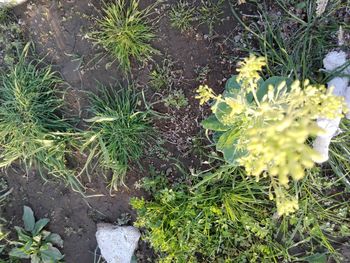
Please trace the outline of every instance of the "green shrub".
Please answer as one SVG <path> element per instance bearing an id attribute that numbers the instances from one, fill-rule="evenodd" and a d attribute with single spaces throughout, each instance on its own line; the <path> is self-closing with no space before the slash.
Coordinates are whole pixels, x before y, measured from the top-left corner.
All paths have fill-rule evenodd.
<path id="1" fill-rule="evenodd" d="M 346 196 L 339 194 L 326 194 L 337 186 L 333 181 L 319 174 L 318 169 L 308 173 L 308 177 L 295 184 L 289 193 L 296 192 L 300 201 L 300 208 L 294 215 L 278 217 L 273 203 L 269 198 L 269 184 L 265 179 L 258 183 L 251 179 L 241 169 L 223 165 L 201 175 L 195 181 L 196 185 L 192 187 L 182 184 L 164 187 L 162 182 L 157 189 L 152 183 L 152 191 L 154 199 L 150 201 L 135 198 L 131 200 L 131 204 L 138 214 L 136 226 L 145 228 L 144 238 L 160 255 L 159 262 L 288 262 L 325 262 L 332 259 L 342 261 L 338 250 L 333 245 L 335 240 L 342 238 L 348 238 L 350 234 L 349 223 L 349 205 L 346 201 Z"/>
<path id="2" fill-rule="evenodd" d="M 58 87 L 62 82 L 51 69 L 49 66 L 39 66 L 40 61 L 28 61 L 27 56 L 30 47 L 29 43 L 24 49 L 17 63 L 10 67 L 9 70 L 0 73 L 0 144 L 1 148 L 0 155 L 0 167 L 6 167 L 17 161 L 19 161 L 24 164 L 27 170 L 32 167 L 38 168 L 42 176 L 45 169 L 51 174 L 68 181 L 74 189 L 80 189 L 80 184 L 74 176 L 73 172 L 68 169 L 66 165 L 66 153 L 70 150 L 74 143 L 74 135 L 72 132 L 72 128 L 60 114 L 63 104 L 63 100 Z"/>
<path id="3" fill-rule="evenodd" d="M 12 242 L 15 247 L 9 252 L 9 256 L 12 257 L 24 259 L 30 259 L 32 263 L 41 263 L 50 262 L 55 263 L 60 261 L 64 256 L 54 245 L 61 247 L 63 247 L 63 241 L 58 234 L 53 233 L 43 230 L 45 226 L 49 223 L 49 219 L 44 218 L 37 221 L 35 221 L 34 215 L 32 209 L 26 206 L 24 206 L 23 220 L 24 224 L 24 229 L 21 227 L 15 227 L 18 235 L 18 241 Z"/>
<path id="4" fill-rule="evenodd" d="M 130 162 L 138 162 L 146 146 L 155 141 L 155 132 L 150 122 L 150 111 L 137 111 L 138 97 L 134 92 L 129 89 L 124 89 L 119 85 L 119 92 L 112 88 L 108 90 L 105 86 L 101 88 L 101 94 L 97 95 L 92 95 L 91 100 L 93 117 L 85 121 L 92 123 L 91 130 L 89 134 L 90 137 L 84 147 L 90 146 L 92 149 L 89 160 L 96 157 L 104 169 L 112 169 L 113 175 L 110 187 L 116 189 L 123 181 L 125 176 Z"/>
<path id="5" fill-rule="evenodd" d="M 129 71 L 131 67 L 131 59 L 135 59 L 137 61 L 143 61 L 150 58 L 153 53 L 157 52 L 149 43 L 156 37 L 152 31 L 152 27 L 148 19 L 151 12 L 151 7 L 141 10 L 139 8 L 139 0 L 131 0 L 129 4 L 124 0 L 119 0 L 114 3 L 107 6 L 103 9 L 105 16 L 97 21 L 98 27 L 98 31 L 92 33 L 92 37 L 93 41 L 105 48 L 119 63 L 121 68 L 125 71 Z"/>
<path id="6" fill-rule="evenodd" d="M 155 250 L 162 253 L 161 262 L 231 262 L 235 259 L 239 262 L 254 262 L 252 256 L 255 252 L 257 257 L 262 253 L 268 253 L 271 257 L 271 263 L 275 252 L 266 235 L 273 226 L 272 221 L 268 216 L 272 207 L 268 207 L 267 196 L 263 189 L 252 180 L 242 180 L 242 171 L 233 169 L 225 171 L 233 174 L 232 178 L 235 183 L 227 179 L 216 182 L 217 186 L 213 184 L 203 184 L 193 189 L 181 184 L 176 187 L 172 186 L 154 191 L 154 201 L 147 202 L 142 199 L 132 199 L 131 204 L 138 213 L 138 218 L 135 226 L 147 228 L 145 238 Z"/>

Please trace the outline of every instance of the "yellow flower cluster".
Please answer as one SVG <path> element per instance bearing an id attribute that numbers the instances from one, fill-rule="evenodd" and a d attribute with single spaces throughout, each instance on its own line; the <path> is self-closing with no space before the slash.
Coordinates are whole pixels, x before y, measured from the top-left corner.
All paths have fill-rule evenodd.
<path id="1" fill-rule="evenodd" d="M 279 216 L 286 215 L 293 213 L 299 209 L 298 200 L 295 198 L 277 198 L 276 200 L 277 212 Z"/>
<path id="2" fill-rule="evenodd" d="M 201 85 L 197 90 L 198 95 L 196 96 L 195 97 L 195 98 L 200 100 L 200 105 L 202 105 L 207 102 L 211 99 L 216 97 L 214 93 L 211 88 L 210 88 L 206 85 Z"/>
<path id="3" fill-rule="evenodd" d="M 319 155 L 307 144 L 307 140 L 311 137 L 322 134 L 323 130 L 317 126 L 316 119 L 320 117 L 329 118 L 340 117 L 345 106 L 342 98 L 333 95 L 323 86 L 311 85 L 308 79 L 302 83 L 297 80 L 288 86 L 284 81 L 275 86 L 270 85 L 266 94 L 263 98 L 257 99 L 257 93 L 260 77 L 259 73 L 266 64 L 265 59 L 256 57 L 252 55 L 241 63 L 237 80 L 241 86 L 240 92 L 233 97 L 215 96 L 208 86 L 200 87 L 198 91 L 200 95 L 201 103 L 214 98 L 216 103 L 212 106 L 212 111 L 217 115 L 220 109 L 218 105 L 223 102 L 232 109 L 225 111 L 226 116 L 221 116 L 220 120 L 223 124 L 235 127 L 240 127 L 240 137 L 238 143 L 235 147 L 246 150 L 247 154 L 239 159 L 238 163 L 245 168 L 248 175 L 256 176 L 257 181 L 261 175 L 270 176 L 272 185 L 275 191 L 276 201 L 279 215 L 291 213 L 298 208 L 298 201 L 294 198 L 281 194 L 281 187 L 288 188 L 289 179 L 298 180 L 305 176 L 305 169 L 312 168 Z M 247 103 L 246 97 L 250 91 L 253 96 L 255 102 Z"/>
<path id="4" fill-rule="evenodd" d="M 291 86 L 291 88 L 288 92 L 284 82 L 276 88 L 276 94 L 271 86 L 268 93 L 257 107 L 252 106 L 250 116 L 252 120 L 244 133 L 244 139 L 240 141 L 246 146 L 248 154 L 240 160 L 240 164 L 245 167 L 248 174 L 259 177 L 262 172 L 267 171 L 270 176 L 277 176 L 281 185 L 287 187 L 290 175 L 294 180 L 298 180 L 304 177 L 304 170 L 313 166 L 314 164 L 313 160 L 317 160 L 319 156 L 306 142 L 308 138 L 322 134 L 323 130 L 318 127 L 315 121 L 317 117 L 335 118 L 341 114 L 340 110 L 343 102 L 340 98 L 324 92 L 324 88 L 313 86 L 306 81 L 302 89 L 300 81 L 295 81 Z"/>
<path id="5" fill-rule="evenodd" d="M 266 67 L 266 61 L 264 57 L 257 57 L 251 54 L 249 58 L 245 58 L 242 62 L 239 63 L 239 69 L 236 70 L 240 73 L 239 74 L 237 80 L 237 81 L 241 82 L 243 87 L 249 92 L 250 91 L 255 91 L 257 87 L 258 80 L 261 78 L 259 74 L 259 73 L 265 65 Z"/>

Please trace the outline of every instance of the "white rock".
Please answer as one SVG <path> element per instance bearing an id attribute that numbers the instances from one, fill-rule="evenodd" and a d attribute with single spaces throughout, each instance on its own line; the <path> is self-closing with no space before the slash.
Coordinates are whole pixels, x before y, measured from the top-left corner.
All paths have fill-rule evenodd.
<path id="1" fill-rule="evenodd" d="M 326 132 L 322 135 L 318 136 L 315 140 L 313 144 L 313 148 L 321 155 L 321 159 L 313 160 L 318 163 L 322 163 L 328 160 L 329 156 L 328 154 L 329 150 L 329 146 L 332 138 L 337 134 L 339 127 L 340 122 L 340 118 L 333 119 L 319 118 L 318 117 L 317 122 L 318 126 Z M 327 83 L 329 89 L 333 88 L 332 92 L 335 96 L 339 96 L 344 97 L 347 105 L 348 109 L 350 109 L 350 89 L 348 88 L 349 80 L 347 77 L 335 77 Z M 336 68 L 340 67 L 346 63 L 346 54 L 343 52 L 338 52 L 335 51 L 328 53 L 323 61 L 324 68 L 329 71 L 335 70 Z M 349 67 L 345 69 L 344 68 L 342 73 L 349 73 Z M 350 117 L 350 113 L 348 115 L 347 117 Z M 341 109 L 338 110 L 341 111 Z"/>
<path id="2" fill-rule="evenodd" d="M 134 227 L 130 226 L 117 226 L 110 224 L 97 224 L 97 229 L 96 236 L 97 242 L 101 252 L 102 257 L 109 263 L 130 263 L 135 250 L 137 247 L 139 239 L 141 235 L 138 229 Z"/>
<path id="3" fill-rule="evenodd" d="M 331 71 L 345 64 L 346 62 L 346 53 L 342 51 L 338 52 L 336 51 L 332 51 L 327 54 L 323 61 L 324 68 L 328 71 Z"/>
<path id="4" fill-rule="evenodd" d="M 6 7 L 4 6 L 12 7 L 18 5 L 19 5 L 25 2 L 27 0 L 0 0 L 0 7 Z"/>

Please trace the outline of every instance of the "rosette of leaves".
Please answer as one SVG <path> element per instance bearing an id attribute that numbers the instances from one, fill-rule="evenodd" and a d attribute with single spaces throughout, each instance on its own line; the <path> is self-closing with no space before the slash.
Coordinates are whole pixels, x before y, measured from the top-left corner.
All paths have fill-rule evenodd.
<path id="1" fill-rule="evenodd" d="M 63 247 L 63 241 L 59 235 L 54 233 L 49 232 L 44 230 L 45 226 L 49 223 L 49 219 L 45 218 L 35 221 L 34 213 L 30 207 L 24 206 L 23 220 L 24 224 L 24 228 L 16 226 L 15 228 L 17 232 L 18 236 L 18 241 L 12 242 L 11 243 L 16 246 L 9 252 L 9 256 L 12 257 L 24 259 L 30 259 L 32 263 L 52 263 L 59 262 L 65 256 L 54 246 Z"/>
<path id="2" fill-rule="evenodd" d="M 216 104 L 214 113 L 211 115 L 201 123 L 204 128 L 213 132 L 213 138 L 216 145 L 216 149 L 223 154 L 225 161 L 232 164 L 237 165 L 239 159 L 247 154 L 247 150 L 238 146 L 238 141 L 242 134 L 242 128 L 249 120 L 245 119 L 241 114 L 238 118 L 228 120 L 227 116 L 231 116 L 233 112 L 232 107 L 226 102 L 225 98 L 236 98 L 240 95 L 242 87 L 241 83 L 237 79 L 238 75 L 234 75 L 226 82 L 225 89 L 222 95 L 222 100 Z M 256 96 L 258 100 L 261 100 L 267 92 L 270 85 L 275 87 L 285 82 L 287 87 L 291 85 L 292 81 L 288 78 L 275 76 L 265 80 L 260 79 L 258 82 L 258 88 L 256 92 Z M 249 91 L 244 98 L 240 98 L 244 104 L 255 104 L 253 93 Z"/>

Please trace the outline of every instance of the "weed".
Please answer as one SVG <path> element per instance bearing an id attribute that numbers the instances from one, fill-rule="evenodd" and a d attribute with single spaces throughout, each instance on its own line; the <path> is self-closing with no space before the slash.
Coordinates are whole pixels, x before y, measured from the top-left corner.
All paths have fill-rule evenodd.
<path id="1" fill-rule="evenodd" d="M 143 112 L 137 110 L 138 100 L 138 96 L 129 89 L 124 89 L 120 86 L 119 92 L 112 88 L 101 87 L 101 94 L 97 95 L 92 95 L 91 99 L 92 107 L 92 113 L 94 117 L 86 121 L 92 123 L 91 131 L 87 142 L 84 147 L 93 144 L 88 163 L 95 157 L 97 157 L 103 168 L 113 170 L 113 176 L 110 183 L 111 189 L 117 189 L 117 186 L 123 183 L 130 162 L 138 162 L 146 146 L 155 141 L 155 132 L 150 123 L 150 115 L 148 111 Z"/>
<path id="2" fill-rule="evenodd" d="M 201 66 L 197 66 L 195 69 L 195 73 L 197 74 L 196 81 L 202 84 L 206 83 L 208 80 L 208 76 L 211 70 L 210 71 L 209 65 L 207 65 L 203 67 Z"/>
<path id="3" fill-rule="evenodd" d="M 60 261 L 64 257 L 58 249 L 53 246 L 63 247 L 63 241 L 58 234 L 53 233 L 43 230 L 45 226 L 49 223 L 49 219 L 46 218 L 35 221 L 34 215 L 32 209 L 24 205 L 23 219 L 24 225 L 24 229 L 21 227 L 15 227 L 18 235 L 18 241 L 14 242 L 10 242 L 16 246 L 9 252 L 9 256 L 12 257 L 24 259 L 30 259 L 32 263 L 39 263 L 50 262 L 55 263 Z"/>
<path id="4" fill-rule="evenodd" d="M 181 0 L 176 5 L 172 7 L 169 15 L 171 24 L 173 27 L 184 32 L 188 31 L 192 28 L 192 24 L 195 20 L 195 8 L 191 6 L 188 2 Z"/>
<path id="5" fill-rule="evenodd" d="M 151 55 L 157 51 L 149 44 L 156 37 L 152 31 L 152 27 L 148 19 L 151 12 L 151 7 L 141 10 L 139 8 L 139 0 L 131 0 L 129 4 L 124 0 L 121 0 L 107 6 L 103 10 L 105 16 L 97 21 L 99 29 L 91 34 L 93 41 L 106 49 L 112 56 L 118 60 L 121 68 L 125 71 L 129 71 L 131 67 L 131 59 L 141 62 L 151 58 Z"/>
<path id="6" fill-rule="evenodd" d="M 72 127 L 58 114 L 63 105 L 63 99 L 57 96 L 61 93 L 57 89 L 61 81 L 56 75 L 49 66 L 39 68 L 39 62 L 34 60 L 27 63 L 27 57 L 30 46 L 28 43 L 20 55 L 18 63 L 10 67 L 8 71 L 0 73 L 0 143 L 1 147 L 0 162 L 0 167 L 6 167 L 17 161 L 21 161 L 27 170 L 35 165 L 38 168 L 41 175 L 43 175 L 43 169 L 48 170 L 50 174 L 64 179 L 76 190 L 80 190 L 81 186 L 79 182 L 71 171 L 66 167 L 66 154 L 71 148 L 76 146 L 74 139 L 76 135 L 72 132 Z"/>
<path id="7" fill-rule="evenodd" d="M 5 67 L 12 66 L 17 60 L 17 50 L 24 49 L 21 41 L 21 36 L 22 34 L 20 26 L 15 22 L 13 18 L 7 9 L 0 9 L 0 66 Z"/>
<path id="8" fill-rule="evenodd" d="M 175 77 L 173 73 L 173 68 L 174 62 L 169 58 L 165 58 L 167 59 L 164 59 L 161 65 L 156 65 L 156 69 L 151 72 L 150 77 L 149 85 L 154 89 L 157 91 L 159 91 L 164 88 L 171 89 L 174 84 L 174 79 Z"/>
<path id="9" fill-rule="evenodd" d="M 210 36 L 213 35 L 214 29 L 214 25 L 220 22 L 222 14 L 223 14 L 223 8 L 224 0 L 201 0 L 201 5 L 199 9 L 199 13 L 198 18 L 200 24 L 204 24 L 208 26 Z"/>
<path id="10" fill-rule="evenodd" d="M 182 90 L 173 90 L 164 100 L 164 102 L 165 106 L 170 107 L 174 107 L 179 110 L 184 107 L 186 107 L 188 104 L 188 100 L 185 96 Z"/>

